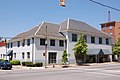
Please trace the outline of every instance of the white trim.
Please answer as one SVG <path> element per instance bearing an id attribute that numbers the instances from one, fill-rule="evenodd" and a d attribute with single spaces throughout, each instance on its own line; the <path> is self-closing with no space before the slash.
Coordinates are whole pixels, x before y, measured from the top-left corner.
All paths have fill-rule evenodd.
<path id="1" fill-rule="evenodd" d="M 69 29 L 69 25 L 70 21 L 69 23 L 70 19 L 68 17 L 67 24 L 67 29 Z"/>
<path id="2" fill-rule="evenodd" d="M 41 27 L 45 22 L 44 21 L 39 25 L 38 26 L 39 28 L 38 29 L 35 33 L 34 35 L 36 35 L 40 29 Z"/>

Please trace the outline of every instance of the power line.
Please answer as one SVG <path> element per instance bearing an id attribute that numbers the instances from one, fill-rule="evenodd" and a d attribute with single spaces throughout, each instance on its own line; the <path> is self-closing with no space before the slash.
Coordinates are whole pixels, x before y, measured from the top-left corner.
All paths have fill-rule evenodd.
<path id="1" fill-rule="evenodd" d="M 98 4 L 104 7 L 111 8 L 112 9 L 120 12 L 120 10 L 116 8 L 103 4 L 99 2 L 92 0 L 88 0 L 94 3 Z"/>

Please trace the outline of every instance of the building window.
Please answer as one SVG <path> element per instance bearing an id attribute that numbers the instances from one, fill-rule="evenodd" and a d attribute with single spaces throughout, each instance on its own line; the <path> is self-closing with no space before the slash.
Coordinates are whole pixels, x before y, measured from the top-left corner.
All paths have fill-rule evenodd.
<path id="1" fill-rule="evenodd" d="M 30 59 L 30 52 L 27 52 L 27 59 Z"/>
<path id="2" fill-rule="evenodd" d="M 55 40 L 51 39 L 50 42 L 50 46 L 55 46 Z"/>
<path id="3" fill-rule="evenodd" d="M 64 40 L 59 40 L 59 45 L 60 47 L 64 47 Z"/>
<path id="4" fill-rule="evenodd" d="M 14 58 L 16 58 L 16 53 L 14 53 Z"/>
<path id="5" fill-rule="evenodd" d="M 23 51 L 22 53 L 22 59 L 26 58 L 25 57 L 25 53 Z"/>
<path id="6" fill-rule="evenodd" d="M 95 37 L 91 37 L 91 43 L 95 43 Z"/>
<path id="7" fill-rule="evenodd" d="M 11 43 L 11 49 L 13 47 L 13 43 Z"/>
<path id="8" fill-rule="evenodd" d="M 109 39 L 106 38 L 106 44 L 109 45 Z"/>
<path id="9" fill-rule="evenodd" d="M 106 30 L 106 26 L 102 28 L 104 29 L 102 30 Z"/>
<path id="10" fill-rule="evenodd" d="M 9 43 L 7 43 L 7 47 L 9 48 Z"/>
<path id="11" fill-rule="evenodd" d="M 32 43 L 34 43 L 34 38 L 32 38 Z"/>
<path id="12" fill-rule="evenodd" d="M 27 46 L 30 46 L 30 39 L 27 39 Z"/>
<path id="13" fill-rule="evenodd" d="M 111 29 L 109 30 L 112 30 L 112 26 L 108 27 Z"/>
<path id="14" fill-rule="evenodd" d="M 1 60 L 2 58 L 2 53 L 1 55 Z"/>
<path id="15" fill-rule="evenodd" d="M 112 35 L 112 33 L 108 33 L 110 34 L 111 37 Z"/>
<path id="16" fill-rule="evenodd" d="M 77 42 L 77 34 L 72 34 L 72 40 L 73 42 Z"/>
<path id="17" fill-rule="evenodd" d="M 20 47 L 20 41 L 18 41 L 17 44 L 18 47 Z"/>
<path id="18" fill-rule="evenodd" d="M 99 38 L 99 44 L 102 44 L 102 38 Z"/>
<path id="19" fill-rule="evenodd" d="M 22 46 L 25 46 L 25 39 L 23 39 L 22 42 Z"/>
<path id="20" fill-rule="evenodd" d="M 45 45 L 45 39 L 42 39 L 41 37 L 40 41 L 40 45 Z"/>
<path id="21" fill-rule="evenodd" d="M 87 35 L 84 35 L 84 38 L 87 43 Z"/>

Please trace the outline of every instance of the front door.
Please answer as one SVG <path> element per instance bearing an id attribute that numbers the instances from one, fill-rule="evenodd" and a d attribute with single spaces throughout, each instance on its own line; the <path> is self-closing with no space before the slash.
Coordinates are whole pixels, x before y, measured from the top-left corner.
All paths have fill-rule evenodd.
<path id="1" fill-rule="evenodd" d="M 49 57 L 48 55 L 49 59 L 48 63 L 49 61 L 49 65 L 50 64 L 56 63 L 56 59 L 57 53 L 55 52 L 49 52 Z"/>

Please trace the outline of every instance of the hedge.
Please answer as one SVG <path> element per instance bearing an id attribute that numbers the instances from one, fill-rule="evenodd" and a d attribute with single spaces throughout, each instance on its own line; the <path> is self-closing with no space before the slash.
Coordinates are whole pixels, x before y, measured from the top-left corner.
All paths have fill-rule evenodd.
<path id="1" fill-rule="evenodd" d="M 9 62 L 13 65 L 20 65 L 20 61 L 18 60 L 12 60 Z"/>
<path id="2" fill-rule="evenodd" d="M 32 63 L 34 62 L 22 62 L 23 67 L 24 66 L 31 67 L 42 67 L 43 65 L 43 63 L 38 62 L 34 64 Z"/>
<path id="3" fill-rule="evenodd" d="M 4 59 L 0 59 L 1 62 L 5 62 L 5 60 Z"/>

